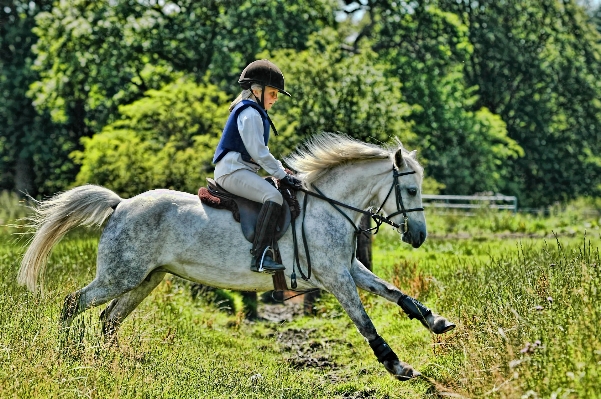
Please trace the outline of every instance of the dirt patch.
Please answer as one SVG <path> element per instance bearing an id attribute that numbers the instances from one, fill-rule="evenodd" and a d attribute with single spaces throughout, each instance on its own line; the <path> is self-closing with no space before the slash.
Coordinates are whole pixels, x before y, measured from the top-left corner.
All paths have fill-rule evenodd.
<path id="1" fill-rule="evenodd" d="M 362 399 L 373 398 L 377 392 L 375 389 L 365 389 L 367 390 L 358 391 L 351 393 L 344 393 L 341 398 L 358 399 Z"/>
<path id="2" fill-rule="evenodd" d="M 334 369 L 339 367 L 331 358 L 327 351 L 335 340 L 323 339 L 319 339 L 314 337 L 316 329 L 290 329 L 277 333 L 277 340 L 283 352 L 288 352 L 290 355 L 287 360 L 293 367 L 298 369 L 305 368 Z"/>
<path id="3" fill-rule="evenodd" d="M 264 304 L 260 303 L 257 310 L 259 319 L 277 323 L 292 321 L 294 317 L 303 315 L 303 304 L 301 303 L 268 304 Z"/>

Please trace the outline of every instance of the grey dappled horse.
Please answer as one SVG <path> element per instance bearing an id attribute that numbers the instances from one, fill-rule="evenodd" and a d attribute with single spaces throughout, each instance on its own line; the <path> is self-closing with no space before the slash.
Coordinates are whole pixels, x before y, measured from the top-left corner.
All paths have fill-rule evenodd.
<path id="1" fill-rule="evenodd" d="M 52 247 L 71 229 L 80 225 L 105 225 L 98 246 L 96 277 L 90 284 L 66 297 L 61 320 L 66 329 L 78 314 L 88 309 L 111 301 L 102 314 L 103 332 L 114 334 L 119 325 L 163 279 L 167 272 L 209 286 L 244 291 L 267 291 L 273 288 L 271 275 L 249 271 L 251 243 L 243 237 L 239 224 L 234 222 L 231 212 L 204 206 L 196 195 L 168 190 L 152 190 L 128 199 L 123 199 L 113 192 L 100 186 L 84 185 L 59 194 L 48 200 L 38 203 L 33 225 L 35 233 L 22 261 L 18 281 L 34 292 L 41 290 L 41 275 Z M 368 341 L 379 361 L 398 379 L 406 379 L 420 375 L 411 366 L 401 361 L 376 331 L 362 304 L 356 288 L 367 290 L 398 304 L 413 318 L 418 318 L 431 332 L 440 333 L 453 329 L 454 325 L 403 293 L 393 285 L 377 277 L 354 257 L 354 226 L 329 203 L 321 199 L 309 197 L 305 217 L 305 229 L 312 262 L 313 276 L 309 281 L 299 280 L 298 289 L 320 288 L 328 291 L 335 296 L 361 333 Z M 361 209 L 381 209 L 388 215 L 398 214 L 398 203 L 391 194 L 393 187 L 407 209 L 421 207 L 421 186 L 423 170 L 415 158 L 415 152 L 407 152 L 400 143 L 393 148 L 385 148 L 357 141 L 341 135 L 325 133 L 313 138 L 286 160 L 298 173 L 308 191 L 316 187 L 326 196 Z M 419 210 L 406 214 L 408 223 L 401 239 L 417 248 L 424 242 L 427 234 L 424 213 Z M 288 280 L 292 276 L 293 242 L 291 229 L 278 241 Z M 343 212 L 357 224 L 362 214 L 343 207 Z M 306 268 L 305 252 L 300 251 L 301 264 Z M 300 237 L 301 223 L 296 223 L 297 235 Z M 401 224 L 402 214 L 392 217 Z M 298 192 L 301 203 L 305 194 Z"/>

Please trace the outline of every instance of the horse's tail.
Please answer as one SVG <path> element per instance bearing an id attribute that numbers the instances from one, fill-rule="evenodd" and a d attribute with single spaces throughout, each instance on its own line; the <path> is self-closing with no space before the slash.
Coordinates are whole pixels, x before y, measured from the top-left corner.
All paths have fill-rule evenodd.
<path id="1" fill-rule="evenodd" d="M 100 226 L 113 213 L 115 208 L 123 199 L 110 190 L 103 187 L 92 185 L 84 185 L 56 195 L 50 199 L 37 203 L 32 208 L 35 214 L 28 219 L 30 228 L 34 234 L 29 246 L 23 257 L 18 275 L 18 284 L 27 286 L 31 292 L 37 292 L 38 288 L 42 290 L 42 282 L 39 276 L 43 274 L 48 258 L 53 246 L 57 244 L 68 231 L 75 227 L 82 225 L 89 226 L 96 225 Z"/>

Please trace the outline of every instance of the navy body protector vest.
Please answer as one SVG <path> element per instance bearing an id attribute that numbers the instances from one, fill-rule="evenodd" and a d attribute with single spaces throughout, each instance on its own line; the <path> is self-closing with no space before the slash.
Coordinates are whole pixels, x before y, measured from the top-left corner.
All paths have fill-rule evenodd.
<path id="1" fill-rule="evenodd" d="M 246 162 L 253 162 L 251 157 L 244 145 L 238 129 L 237 118 L 241 111 L 249 107 L 251 107 L 257 110 L 261 116 L 263 122 L 264 132 L 264 142 L 266 146 L 268 143 L 270 131 L 270 126 L 269 119 L 265 110 L 260 105 L 253 101 L 249 100 L 241 100 L 232 110 L 226 123 L 219 143 L 213 159 L 213 163 L 219 162 L 228 152 L 233 151 L 238 152 L 242 155 L 242 159 Z"/>

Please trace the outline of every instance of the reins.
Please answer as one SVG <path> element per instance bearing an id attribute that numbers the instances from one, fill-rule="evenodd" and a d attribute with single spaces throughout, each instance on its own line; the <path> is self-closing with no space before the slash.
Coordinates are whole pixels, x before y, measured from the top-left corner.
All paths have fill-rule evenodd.
<path id="1" fill-rule="evenodd" d="M 355 256 L 356 244 L 357 238 L 359 234 L 377 234 L 381 225 L 385 223 L 399 230 L 404 234 L 408 232 L 408 212 L 424 211 L 424 207 L 406 209 L 404 206 L 400 189 L 399 177 L 416 173 L 415 171 L 403 172 L 399 172 L 393 165 L 393 182 L 387 195 L 381 205 L 375 213 L 346 204 L 326 196 L 314 185 L 310 185 L 316 192 L 301 188 L 296 189 L 306 194 L 303 200 L 303 217 L 301 225 L 301 232 L 305 254 L 307 259 L 307 275 L 304 274 L 300 265 L 298 246 L 295 224 L 295 219 L 292 220 L 293 242 L 294 251 L 293 270 L 291 277 L 291 286 L 294 290 L 297 286 L 295 270 L 297 266 L 302 279 L 306 281 L 310 280 L 312 267 L 305 232 L 305 220 L 308 197 L 312 196 L 325 201 L 329 203 L 350 222 L 354 229 L 352 260 Z M 363 229 L 357 226 L 350 217 L 339 208 L 340 206 L 362 214 L 370 216 L 376 224 L 374 228 Z M 379 214 L 391 195 L 394 188 L 397 210 L 398 211 L 386 217 Z M 404 220 L 402 224 L 398 224 L 389 219 L 399 214 L 403 214 Z"/>

